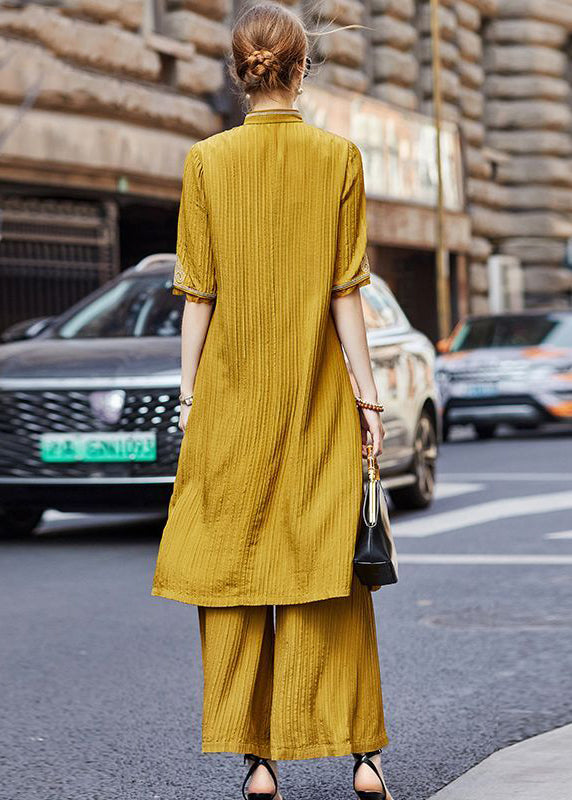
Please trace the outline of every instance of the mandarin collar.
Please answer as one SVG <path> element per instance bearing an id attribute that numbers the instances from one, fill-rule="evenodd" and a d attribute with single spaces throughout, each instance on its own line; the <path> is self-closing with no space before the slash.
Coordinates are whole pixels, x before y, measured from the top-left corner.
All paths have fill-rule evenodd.
<path id="1" fill-rule="evenodd" d="M 303 122 L 303 118 L 301 113 L 298 109 L 288 108 L 282 109 L 272 109 L 251 111 L 246 113 L 243 124 L 251 124 L 275 122 Z"/>

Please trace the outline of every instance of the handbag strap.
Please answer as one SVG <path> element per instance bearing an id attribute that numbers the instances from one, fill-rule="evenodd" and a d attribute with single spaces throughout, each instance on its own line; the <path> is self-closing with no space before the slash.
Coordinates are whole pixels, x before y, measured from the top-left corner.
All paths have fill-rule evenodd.
<path id="1" fill-rule="evenodd" d="M 380 506 L 381 481 L 377 478 L 373 484 L 368 480 L 366 483 L 366 487 L 364 493 L 364 498 L 362 508 L 362 516 L 364 524 L 369 527 L 374 527 L 377 523 Z M 369 497 L 372 485 L 374 486 L 375 496 L 375 516 L 372 522 L 366 517 L 366 510 L 369 503 Z"/>
<path id="2" fill-rule="evenodd" d="M 369 527 L 374 527 L 377 523 L 380 511 L 382 489 L 380 475 L 379 464 L 373 453 L 373 444 L 367 444 L 368 479 L 366 483 L 366 488 L 364 492 L 364 500 L 362 508 L 362 516 L 364 524 Z M 374 485 L 375 497 L 374 507 L 375 509 L 375 515 L 373 521 L 370 522 L 366 516 L 366 509 L 369 503 L 371 486 Z M 375 480 L 370 480 L 373 475 Z"/>

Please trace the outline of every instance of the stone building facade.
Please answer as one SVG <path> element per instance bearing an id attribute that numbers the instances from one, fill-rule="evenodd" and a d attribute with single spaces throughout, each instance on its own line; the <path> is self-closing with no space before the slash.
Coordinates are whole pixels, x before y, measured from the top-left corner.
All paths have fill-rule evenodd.
<path id="1" fill-rule="evenodd" d="M 0 280 L 28 263 L 84 263 L 102 277 L 150 252 L 173 248 L 182 161 L 191 143 L 240 121 L 241 110 L 229 87 L 225 66 L 232 20 L 241 7 L 241 0 L 49 0 L 43 3 L 6 0 L 0 4 L 0 188 L 4 224 L 0 250 Z M 446 234 L 452 241 L 467 221 L 467 232 L 457 244 L 453 278 L 454 318 L 467 311 L 483 312 L 488 309 L 488 258 L 494 254 L 514 256 L 522 268 L 525 306 L 569 307 L 572 294 L 572 272 L 566 265 L 567 240 L 572 236 L 572 116 L 570 71 L 572 0 L 441 0 L 439 16 L 443 116 L 459 126 L 464 167 L 465 217 L 450 217 Z M 316 38 L 313 56 L 319 66 L 310 82 L 375 98 L 403 111 L 432 115 L 433 97 L 429 0 L 286 0 L 311 23 L 362 24 L 364 29 L 345 30 Z M 403 229 L 417 225 L 424 235 L 412 233 L 407 260 L 432 271 L 432 210 L 416 209 L 412 202 Z M 379 220 L 368 210 L 380 249 L 371 262 L 380 274 L 399 270 L 399 248 L 384 250 L 384 219 L 402 224 L 404 211 L 379 204 Z M 3 322 L 46 309 L 39 303 L 14 310 L 12 305 L 0 308 Z M 422 324 L 421 312 L 409 309 L 416 323 Z M 65 229 L 56 252 L 52 241 Z M 30 235 L 35 214 L 41 221 Z M 434 320 L 425 327 L 434 336 Z"/>

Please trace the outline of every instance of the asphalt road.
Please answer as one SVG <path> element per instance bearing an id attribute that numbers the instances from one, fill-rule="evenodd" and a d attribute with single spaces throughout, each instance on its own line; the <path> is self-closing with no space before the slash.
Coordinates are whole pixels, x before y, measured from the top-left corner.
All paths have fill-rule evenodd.
<path id="1" fill-rule="evenodd" d="M 486 443 L 461 438 L 443 446 L 439 464 L 439 495 L 429 512 L 392 515 L 401 567 L 399 584 L 374 592 L 389 746 L 384 752 L 385 772 L 395 800 L 422 800 L 496 749 L 572 720 L 572 433 L 559 432 L 505 436 Z M 41 534 L 26 543 L 3 543 L 0 548 L 0 624 L 2 633 L 0 759 L 0 799 L 5 800 L 228 800 L 239 797 L 243 770 L 240 756 L 200 754 L 201 686 L 200 645 L 195 607 L 149 596 L 161 524 L 135 519 L 103 518 L 97 527 L 93 518 L 49 516 Z M 282 763 L 282 790 L 285 800 L 340 800 L 351 797 L 351 758 L 347 757 Z"/>

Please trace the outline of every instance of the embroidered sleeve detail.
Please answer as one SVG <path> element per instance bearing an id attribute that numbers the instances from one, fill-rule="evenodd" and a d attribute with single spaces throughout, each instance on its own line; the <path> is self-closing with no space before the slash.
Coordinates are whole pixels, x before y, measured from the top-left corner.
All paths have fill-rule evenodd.
<path id="1" fill-rule="evenodd" d="M 334 293 L 338 296 L 343 296 L 348 293 L 354 288 L 359 285 L 366 285 L 371 283 L 370 274 L 370 267 L 367 252 L 363 257 L 357 274 L 352 279 L 340 284 L 334 285 L 332 288 L 332 293 Z"/>
<path id="2" fill-rule="evenodd" d="M 174 285 L 172 289 L 172 294 L 177 295 L 185 295 L 186 300 L 196 302 L 212 303 L 216 298 L 216 296 L 206 296 L 195 294 L 195 290 L 193 290 L 186 288 L 181 289 Z"/>
<path id="3" fill-rule="evenodd" d="M 174 272 L 172 294 L 179 295 L 185 294 L 189 300 L 195 300 L 199 302 L 207 302 L 216 299 L 217 292 L 208 292 L 200 290 L 190 286 L 185 283 L 185 271 L 179 257 L 177 256 Z"/>

